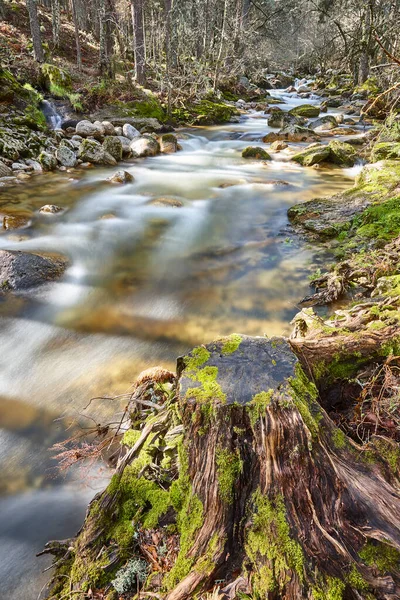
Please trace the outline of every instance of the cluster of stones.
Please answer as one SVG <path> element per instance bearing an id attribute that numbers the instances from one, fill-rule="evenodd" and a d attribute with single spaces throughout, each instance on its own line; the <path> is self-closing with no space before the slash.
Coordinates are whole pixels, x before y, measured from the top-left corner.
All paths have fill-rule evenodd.
<path id="1" fill-rule="evenodd" d="M 163 153 L 173 153 L 180 149 L 177 138 L 171 133 L 163 134 L 154 132 L 161 129 L 161 125 L 154 119 L 149 119 L 150 123 L 140 131 L 130 123 L 125 123 L 121 126 L 115 126 L 109 121 L 96 121 L 82 120 L 75 125 L 64 130 L 54 131 L 37 145 L 38 153 L 35 157 L 35 149 L 29 148 L 24 140 L 19 138 L 14 129 L 2 134 L 0 145 L 0 183 L 6 184 L 15 179 L 21 180 L 28 179 L 32 172 L 50 171 L 56 169 L 66 170 L 80 166 L 84 167 L 90 164 L 114 166 L 123 159 L 148 157 Z M 152 129 L 152 133 L 142 131 Z"/>

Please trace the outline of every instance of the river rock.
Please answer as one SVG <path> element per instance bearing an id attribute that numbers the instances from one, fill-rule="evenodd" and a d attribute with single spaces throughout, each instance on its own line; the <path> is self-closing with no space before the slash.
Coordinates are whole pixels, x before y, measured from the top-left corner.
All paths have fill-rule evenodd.
<path id="1" fill-rule="evenodd" d="M 301 119 L 287 112 L 281 111 L 276 111 L 274 110 L 271 115 L 268 119 L 268 127 L 277 127 L 281 128 L 291 123 L 296 123 L 302 125 L 305 121 L 301 117 Z"/>
<path id="2" fill-rule="evenodd" d="M 104 140 L 103 145 L 104 150 L 114 157 L 117 162 L 122 160 L 123 148 L 121 140 L 116 136 L 106 136 Z"/>
<path id="3" fill-rule="evenodd" d="M 59 258 L 47 257 L 25 252 L 15 251 L 0 250 L 0 287 L 3 291 L 10 290 L 21 290 L 31 288 L 49 281 L 53 281 L 62 275 L 66 266 L 66 260 Z"/>
<path id="4" fill-rule="evenodd" d="M 57 160 L 62 166 L 67 167 L 75 167 L 77 163 L 77 158 L 74 152 L 70 148 L 65 145 L 60 145 L 56 152 L 56 156 Z"/>
<path id="5" fill-rule="evenodd" d="M 374 145 L 371 156 L 371 162 L 375 162 L 379 161 L 383 159 L 400 159 L 400 143 L 386 142 L 379 142 Z"/>
<path id="6" fill-rule="evenodd" d="M 304 104 L 295 107 L 289 111 L 289 114 L 302 117 L 309 118 L 318 117 L 320 111 L 320 107 L 315 105 L 308 104 Z"/>
<path id="7" fill-rule="evenodd" d="M 38 159 L 43 169 L 43 170 L 48 171 L 54 170 L 57 166 L 57 160 L 55 156 L 48 152 L 44 151 L 39 154 Z"/>
<path id="8" fill-rule="evenodd" d="M 329 159 L 330 155 L 330 150 L 328 146 L 324 146 L 320 144 L 316 144 L 311 147 L 299 153 L 295 154 L 292 158 L 292 160 L 304 166 L 311 166 L 320 163 Z"/>
<path id="9" fill-rule="evenodd" d="M 117 136 L 123 136 L 123 128 L 119 126 L 118 126 L 116 127 L 115 128 L 115 132 Z"/>
<path id="10" fill-rule="evenodd" d="M 123 125 L 123 135 L 127 138 L 131 140 L 134 140 L 135 138 L 139 138 L 141 134 L 140 133 L 135 127 L 128 123 L 127 123 Z"/>
<path id="11" fill-rule="evenodd" d="M 263 138 L 263 142 L 273 142 L 279 140 L 283 140 L 293 142 L 310 141 L 314 141 L 318 139 L 318 135 L 311 129 L 292 123 L 281 129 L 278 133 L 272 132 L 268 134 Z"/>
<path id="12" fill-rule="evenodd" d="M 0 177 L 3 177 L 12 176 L 12 170 L 2 162 L 0 160 Z"/>
<path id="13" fill-rule="evenodd" d="M 161 197 L 150 200 L 147 204 L 154 206 L 162 206 L 175 208 L 179 208 L 184 206 L 184 204 L 181 200 L 171 197 Z"/>
<path id="14" fill-rule="evenodd" d="M 124 170 L 119 170 L 113 175 L 109 178 L 106 180 L 108 181 L 115 184 L 123 184 L 130 183 L 134 182 L 134 177 L 128 172 Z"/>
<path id="15" fill-rule="evenodd" d="M 271 151 L 275 152 L 279 152 L 287 148 L 288 146 L 288 144 L 286 142 L 277 140 L 278 141 L 273 142 L 270 147 Z"/>
<path id="16" fill-rule="evenodd" d="M 162 153 L 170 154 L 178 151 L 178 141 L 175 135 L 171 134 L 172 133 L 168 133 L 163 135 L 159 138 L 160 149 Z"/>
<path id="17" fill-rule="evenodd" d="M 259 160 L 271 160 L 271 156 L 269 155 L 267 151 L 260 147 L 246 147 L 242 152 L 242 158 L 251 158 Z"/>
<path id="18" fill-rule="evenodd" d="M 132 153 L 133 157 L 138 158 L 144 157 L 155 156 L 159 153 L 160 147 L 158 141 L 153 138 L 149 136 L 145 136 L 133 140 L 130 145 L 130 149 Z"/>
<path id="19" fill-rule="evenodd" d="M 25 161 L 27 165 L 31 166 L 33 171 L 38 173 L 43 171 L 42 167 L 38 161 L 31 159 L 26 159 L 26 161 Z"/>
<path id="20" fill-rule="evenodd" d="M 56 205 L 44 205 L 39 209 L 39 213 L 46 214 L 56 214 L 64 211 L 64 209 L 63 208 Z"/>
<path id="21" fill-rule="evenodd" d="M 76 134 L 86 138 L 87 137 L 93 137 L 97 139 L 101 139 L 104 135 L 105 131 L 103 125 L 98 121 L 92 123 L 88 120 L 81 120 L 76 126 Z"/>
<path id="22" fill-rule="evenodd" d="M 357 155 L 354 149 L 350 144 L 336 140 L 334 140 L 329 143 L 330 155 L 330 160 L 334 163 L 346 167 L 350 167 L 354 165 L 357 159 Z"/>
<path id="23" fill-rule="evenodd" d="M 107 121 L 102 121 L 102 125 L 106 136 L 115 136 L 116 134 L 115 128 L 111 122 Z"/>
<path id="24" fill-rule="evenodd" d="M 32 169 L 32 167 L 20 162 L 16 162 L 18 163 L 12 163 L 11 167 L 13 171 L 31 171 Z"/>
<path id="25" fill-rule="evenodd" d="M 105 150 L 102 145 L 94 140 L 85 139 L 81 144 L 78 155 L 80 159 L 84 162 L 90 162 L 95 164 L 108 165 L 116 165 L 117 163 L 114 157 Z"/>
<path id="26" fill-rule="evenodd" d="M 332 129 L 334 129 L 337 125 L 337 123 L 336 118 L 330 115 L 326 115 L 321 117 L 320 117 L 311 123 L 310 123 L 309 127 L 315 131 L 326 131 Z"/>
<path id="27" fill-rule="evenodd" d="M 130 156 L 131 154 L 131 150 L 130 145 L 132 141 L 128 138 L 127 137 L 118 135 L 117 137 L 120 141 L 122 145 L 122 152 L 124 156 Z"/>

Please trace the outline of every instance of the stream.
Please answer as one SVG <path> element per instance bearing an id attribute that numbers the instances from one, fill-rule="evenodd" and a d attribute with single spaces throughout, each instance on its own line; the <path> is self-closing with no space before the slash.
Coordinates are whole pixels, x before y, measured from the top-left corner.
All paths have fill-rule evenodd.
<path id="1" fill-rule="evenodd" d="M 41 176 L 22 186 L 0 192 L 0 214 L 29 214 L 32 223 L 25 229 L 0 232 L 0 248 L 63 253 L 71 263 L 62 279 L 26 294 L 0 299 L 0 597 L 9 600 L 35 600 L 50 573 L 41 573 L 49 564 L 48 558 L 34 558 L 48 540 L 73 537 L 82 522 L 88 502 L 109 476 L 101 469 L 76 470 L 61 478 L 48 447 L 68 436 L 67 428 L 74 419 L 87 426 L 93 424 L 85 415 L 96 415 L 97 421 L 113 418 L 117 402 L 103 399 L 84 410 L 93 395 L 112 396 L 127 391 L 141 370 L 159 364 L 174 370 L 175 358 L 194 346 L 234 332 L 252 335 L 281 335 L 290 332 L 290 320 L 298 311 L 297 303 L 309 290 L 308 278 L 318 265 L 318 257 L 288 230 L 287 209 L 292 205 L 318 196 L 329 195 L 350 187 L 358 169 L 307 169 L 289 161 L 290 149 L 272 155 L 273 160 L 267 163 L 241 159 L 241 151 L 248 145 L 268 146 L 258 142 L 269 130 L 265 114 L 254 112 L 243 116 L 240 122 L 216 127 L 182 130 L 182 152 L 120 164 L 135 177 L 134 183 L 119 187 L 106 182 L 111 170 L 98 168 L 85 171 L 83 176 L 58 172 Z M 285 110 L 308 101 L 275 90 Z M 60 215 L 40 215 L 37 210 L 45 204 L 55 204 L 67 209 Z M 165 198 L 176 202 L 180 207 L 165 205 Z"/>

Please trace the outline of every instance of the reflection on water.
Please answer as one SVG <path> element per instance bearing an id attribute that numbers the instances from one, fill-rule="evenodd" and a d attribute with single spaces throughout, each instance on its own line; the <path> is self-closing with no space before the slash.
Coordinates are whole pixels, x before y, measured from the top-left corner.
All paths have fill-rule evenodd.
<path id="1" fill-rule="evenodd" d="M 54 174 L 0 195 L 0 211 L 18 208 L 31 216 L 31 225 L 19 232 L 2 232 L 0 248 L 62 252 L 70 258 L 70 267 L 61 281 L 38 289 L 32 296 L 8 297 L 0 305 L 0 389 L 1 404 L 0 459 L 1 463 L 0 492 L 6 494 L 0 502 L 0 575 L 3 593 L 10 599 L 34 600 L 40 588 L 39 565 L 33 557 L 47 539 L 72 535 L 82 519 L 83 509 L 94 490 L 77 490 L 73 481 L 61 482 L 51 476 L 48 447 L 62 436 L 68 419 L 82 409 L 92 395 L 124 392 L 141 369 L 160 363 L 173 369 L 175 357 L 192 346 L 235 331 L 257 335 L 286 333 L 299 299 L 307 293 L 307 276 L 312 269 L 313 253 L 287 232 L 287 207 L 313 197 L 333 193 L 351 185 L 351 174 L 339 169 L 304 169 L 289 162 L 295 146 L 273 156 L 269 163 L 242 160 L 241 151 L 253 139 L 258 141 L 268 131 L 265 115 L 255 114 L 241 123 L 182 133 L 182 152 L 124 164 L 136 181 L 120 188 L 104 182 L 110 172 L 103 169 L 89 170 L 79 182 L 70 174 Z M 69 209 L 59 215 L 39 215 L 37 211 L 44 204 L 55 203 Z M 110 401 L 97 409 L 104 419 L 116 409 Z M 178 200 L 179 208 L 150 201 L 160 197 Z M 30 584 L 19 581 L 22 571 Z"/>

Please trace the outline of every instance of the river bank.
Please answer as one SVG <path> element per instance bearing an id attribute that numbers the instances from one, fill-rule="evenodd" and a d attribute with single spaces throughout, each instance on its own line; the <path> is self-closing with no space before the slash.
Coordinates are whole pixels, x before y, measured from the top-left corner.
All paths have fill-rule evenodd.
<path id="1" fill-rule="evenodd" d="M 287 160 L 303 147 L 301 143 L 277 152 L 271 151 L 270 144 L 261 144 L 274 158 L 265 163 L 240 158 L 248 144 L 257 144 L 266 133 L 265 116 L 254 112 L 239 123 L 192 134 L 182 141 L 183 150 L 173 155 L 153 157 L 147 165 L 123 163 L 137 181 L 111 193 L 105 170 L 88 171 L 79 186 L 74 186 L 67 213 L 49 216 L 52 221 L 33 221 L 33 230 L 27 229 L 25 239 L 6 241 L 5 248 L 61 251 L 69 255 L 71 266 L 64 281 L 49 296 L 50 289 L 35 294 L 33 303 L 26 298 L 15 316 L 31 315 L 31 338 L 43 340 L 34 344 L 20 364 L 21 372 L 28 373 L 26 385 L 31 386 L 37 368 L 48 372 L 47 390 L 61 384 L 59 403 L 77 395 L 85 379 L 85 405 L 89 395 L 124 392 L 133 378 L 133 363 L 137 372 L 159 361 L 173 369 L 173 358 L 193 346 L 235 330 L 258 336 L 260 329 L 271 334 L 291 331 L 288 322 L 296 314 L 299 297 L 307 294 L 307 275 L 324 266 L 322 262 L 303 267 L 312 254 L 301 249 L 287 227 L 286 210 L 294 202 L 348 188 L 356 172 L 344 171 L 334 166 L 306 169 Z M 62 382 L 62 373 L 68 357 L 69 371 L 77 373 L 78 362 L 88 367 L 88 344 L 83 340 L 88 335 L 96 335 L 97 357 L 92 353 L 93 365 L 99 364 L 96 385 L 89 376 L 67 388 Z M 133 268 L 126 259 L 132 256 L 132 246 L 128 240 L 137 230 L 138 215 L 151 226 L 139 246 L 141 259 L 145 258 L 147 274 L 139 263 Z M 110 384 L 106 365 L 113 347 L 123 357 Z M 94 251 L 83 253 L 82 241 L 71 236 L 79 223 L 80 236 L 85 230 Z M 47 336 L 40 323 L 53 324 L 54 315 L 66 331 L 61 336 L 49 328 Z M 46 349 L 59 344 L 59 372 L 52 374 L 49 368 L 57 356 Z M 309 101 L 288 95 L 280 108 L 287 109 Z M 26 336 L 26 323 L 20 330 L 15 320 L 9 346 L 13 346 L 20 335 Z M 49 182 L 49 203 L 57 202 L 59 182 Z M 28 200 L 30 210 L 41 201 L 45 186 Z M 188 261 L 177 269 L 177 257 L 186 243 Z M 32 354 L 40 348 L 40 359 L 33 371 L 30 365 Z M 210 199 L 204 204 L 204 169 L 208 169 L 207 188 Z M 160 201 L 168 197 L 183 204 L 179 209 Z M 148 246 L 148 232 L 153 232 L 156 254 Z M 11 303 L 8 295 L 3 306 L 3 315 L 10 314 Z M 180 299 L 171 298 L 172 287 L 181 287 Z M 37 384 L 32 393 L 39 398 L 45 389 Z M 168 237 L 163 234 L 165 224 L 156 223 L 161 218 L 168 223 Z M 133 335 L 141 341 L 132 346 L 126 337 Z M 114 255 L 108 264 L 103 260 L 112 248 Z M 127 310 L 133 294 L 136 310 Z M 86 199 L 82 206 L 74 202 L 83 194 Z M 67 190 L 72 184 L 66 179 L 60 189 Z M 110 342 L 115 333 L 119 336 L 112 347 Z M 77 332 L 74 342 L 67 331 Z M 115 305 L 115 291 L 119 294 L 117 311 Z M 177 311 L 177 301 L 187 309 Z M 149 198 L 160 203 L 149 206 Z M 102 343 L 99 332 L 108 336 Z M 104 415 L 114 412 L 109 405 Z M 21 396 L 25 394 L 24 386 L 19 386 Z M 210 272 L 215 274 L 210 288 Z M 187 231 L 183 239 L 178 232 Z M 276 238 L 277 230 L 285 233 Z"/>

